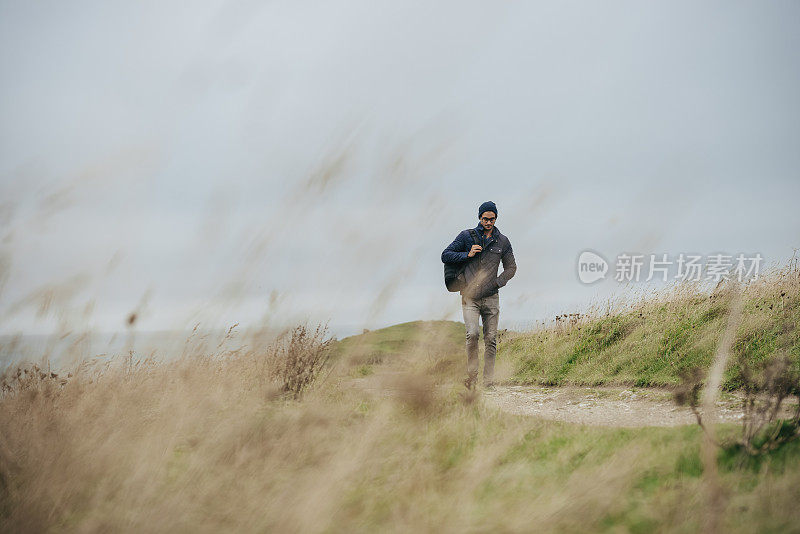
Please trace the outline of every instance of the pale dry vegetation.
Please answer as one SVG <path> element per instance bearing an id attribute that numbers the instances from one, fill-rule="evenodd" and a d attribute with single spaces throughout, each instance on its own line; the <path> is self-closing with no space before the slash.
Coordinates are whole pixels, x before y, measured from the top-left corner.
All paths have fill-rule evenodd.
<path id="1" fill-rule="evenodd" d="M 157 529 L 192 524 L 191 509 L 207 498 L 215 500 L 228 493 L 222 489 L 235 483 L 239 468 L 265 447 L 278 447 L 269 460 L 279 467 L 282 455 L 293 455 L 297 450 L 297 433 L 307 431 L 291 424 L 292 408 L 287 408 L 286 418 L 268 423 L 269 412 L 281 406 L 283 397 L 298 398 L 314 383 L 330 349 L 324 327 L 311 331 L 300 325 L 260 351 L 249 349 L 206 353 L 189 351 L 173 362 L 159 362 L 149 358 L 133 362 L 130 356 L 102 363 L 85 361 L 63 378 L 54 373 L 44 373 L 37 364 L 25 364 L 6 371 L 2 377 L 3 393 L 0 405 L 0 488 L 3 494 L 2 525 L 15 530 L 39 531 L 49 527 L 91 529 L 137 526 Z M 194 486 L 195 477 L 220 479 L 204 488 Z M 188 497 L 187 492 L 193 494 L 181 507 L 173 504 Z M 138 519 L 124 518 L 135 510 Z M 259 440 L 262 433 L 270 439 Z M 229 503 L 239 499 L 233 494 Z"/>
<path id="2" fill-rule="evenodd" d="M 477 393 L 465 394 L 458 381 L 463 372 L 463 327 L 444 321 L 407 323 L 340 342 L 327 340 L 324 328 L 287 330 L 276 340 L 240 344 L 198 342 L 196 332 L 187 341 L 180 357 L 172 361 L 124 357 L 102 364 L 88 361 L 59 374 L 30 366 L 6 373 L 0 408 L 0 531 L 49 531 L 213 532 L 222 531 L 330 532 L 419 531 L 468 532 L 503 531 L 702 531 L 707 511 L 702 489 L 701 432 L 697 427 L 623 429 L 582 426 L 511 415 L 487 407 Z M 796 504 L 800 482 L 800 446 L 791 441 L 744 465 L 730 451 L 720 458 L 720 480 L 726 493 L 724 525 L 726 531 L 791 530 L 800 520 Z M 603 350 L 620 339 L 601 327 L 594 341 L 583 332 L 578 340 L 582 351 Z M 518 343 L 525 336 L 511 332 L 503 343 Z M 715 305 L 703 305 L 696 313 L 714 315 Z M 737 432 L 734 426 L 720 431 L 722 439 Z M 672 344 L 677 356 L 691 344 Z"/>

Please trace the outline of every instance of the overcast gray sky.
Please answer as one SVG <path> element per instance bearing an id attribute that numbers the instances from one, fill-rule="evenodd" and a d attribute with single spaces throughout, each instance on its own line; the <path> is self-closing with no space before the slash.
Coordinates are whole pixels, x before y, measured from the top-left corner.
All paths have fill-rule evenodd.
<path id="1" fill-rule="evenodd" d="M 611 259 L 619 253 L 761 253 L 767 262 L 785 262 L 800 245 L 800 5 L 796 2 L 315 2 L 293 0 L 269 2 L 1 2 L 0 9 L 0 219 L 3 234 L 0 249 L 0 331 L 42 331 L 82 324 L 98 330 L 120 329 L 127 314 L 138 309 L 143 329 L 183 328 L 196 322 L 245 323 L 328 319 L 338 335 L 415 319 L 461 319 L 460 298 L 444 290 L 440 253 L 460 230 L 477 225 L 477 205 L 491 198 L 499 207 L 498 228 L 511 239 L 519 270 L 501 293 L 501 327 L 518 327 L 586 306 L 623 290 L 613 279 L 586 287 L 576 277 L 576 256 L 588 247 Z"/>

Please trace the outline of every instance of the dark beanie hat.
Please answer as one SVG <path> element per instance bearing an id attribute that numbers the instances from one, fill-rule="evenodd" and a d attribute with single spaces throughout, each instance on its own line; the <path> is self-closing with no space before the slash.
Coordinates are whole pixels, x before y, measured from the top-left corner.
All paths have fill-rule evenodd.
<path id="1" fill-rule="evenodd" d="M 494 202 L 490 201 L 486 201 L 480 205 L 478 212 L 478 217 L 480 217 L 484 212 L 489 211 L 494 212 L 496 217 L 498 214 L 497 208 Z"/>

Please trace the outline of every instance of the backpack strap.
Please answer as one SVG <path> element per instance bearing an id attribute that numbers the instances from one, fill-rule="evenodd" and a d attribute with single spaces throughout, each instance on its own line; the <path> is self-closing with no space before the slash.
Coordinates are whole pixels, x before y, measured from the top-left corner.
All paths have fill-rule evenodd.
<path id="1" fill-rule="evenodd" d="M 469 231 L 471 235 L 473 240 L 473 244 L 477 245 L 481 245 L 481 241 L 478 235 L 476 230 L 474 228 L 470 228 Z"/>

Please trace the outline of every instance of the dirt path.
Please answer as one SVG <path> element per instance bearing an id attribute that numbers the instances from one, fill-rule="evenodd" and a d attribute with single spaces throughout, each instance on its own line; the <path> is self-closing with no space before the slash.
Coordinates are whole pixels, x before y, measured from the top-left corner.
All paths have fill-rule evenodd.
<path id="1" fill-rule="evenodd" d="M 497 407 L 506 412 L 582 424 L 621 427 L 672 426 L 695 424 L 696 419 L 689 408 L 676 406 L 669 391 L 658 389 L 601 387 L 596 388 L 516 386 L 498 386 L 492 391 L 482 391 L 482 397 L 487 405 Z M 736 422 L 742 419 L 741 401 L 736 395 L 724 394 L 717 404 L 719 421 Z"/>
<path id="2" fill-rule="evenodd" d="M 478 389 L 481 403 L 510 413 L 580 424 L 619 427 L 638 427 L 651 426 L 666 427 L 696 424 L 696 418 L 688 407 L 678 406 L 673 400 L 671 392 L 665 389 L 651 388 L 609 387 L 576 387 L 572 386 L 554 387 L 498 385 L 492 390 Z M 361 378 L 349 378 L 344 381 L 345 387 L 354 387 L 378 396 L 393 396 L 408 386 L 411 382 L 398 380 L 406 374 L 401 371 L 387 369 L 377 374 Z M 717 416 L 720 422 L 735 423 L 743 418 L 741 394 L 722 393 L 717 402 Z M 783 410 L 787 418 L 796 405 L 785 403 Z M 443 392 L 452 388 L 452 384 L 438 386 Z"/>

